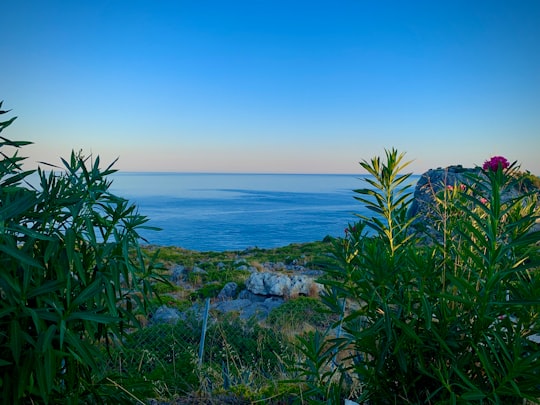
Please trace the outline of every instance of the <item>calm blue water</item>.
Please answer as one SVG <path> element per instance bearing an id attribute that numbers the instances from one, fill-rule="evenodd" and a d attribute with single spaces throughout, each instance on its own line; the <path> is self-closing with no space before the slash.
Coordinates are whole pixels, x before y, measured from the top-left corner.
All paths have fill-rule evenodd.
<path id="1" fill-rule="evenodd" d="M 366 213 L 361 204 L 353 198 L 353 189 L 368 186 L 359 175 L 306 175 L 284 174 L 213 174 L 159 173 L 117 173 L 112 176 L 113 182 L 111 191 L 136 203 L 141 214 L 150 218 L 149 225 L 160 227 L 161 231 L 149 231 L 141 233 L 151 244 L 180 246 L 189 249 L 207 251 L 242 250 L 249 247 L 269 248 L 283 246 L 290 243 L 322 240 L 326 235 L 341 236 L 348 223 L 355 221 L 354 213 Z"/>

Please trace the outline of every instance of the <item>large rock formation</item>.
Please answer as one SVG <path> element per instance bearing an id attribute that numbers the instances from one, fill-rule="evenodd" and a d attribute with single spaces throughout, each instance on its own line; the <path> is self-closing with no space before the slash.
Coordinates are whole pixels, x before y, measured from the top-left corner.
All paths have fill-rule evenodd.
<path id="1" fill-rule="evenodd" d="M 435 196 L 445 189 L 451 187 L 456 187 L 461 190 L 465 191 L 474 186 L 474 181 L 471 176 L 483 175 L 482 168 L 464 168 L 460 165 L 444 168 L 430 169 L 421 176 L 417 183 L 415 188 L 413 201 L 409 210 L 409 217 L 417 216 L 416 227 L 425 231 L 433 236 L 433 220 L 438 218 L 437 205 L 435 202 Z M 532 184 L 518 185 L 514 188 L 504 190 L 501 197 L 503 201 L 516 197 L 525 192 L 534 190 L 538 193 L 540 190 Z M 539 229 L 540 225 L 538 222 L 534 229 Z M 489 194 L 484 196 L 488 198 Z"/>
<path id="2" fill-rule="evenodd" d="M 417 215 L 421 217 L 425 217 L 433 211 L 434 200 L 434 196 L 449 186 L 453 187 L 462 185 L 466 187 L 470 187 L 472 182 L 468 176 L 479 173 L 481 169 L 464 168 L 460 165 L 444 168 L 430 169 L 421 176 L 416 185 L 414 193 L 414 198 L 409 213 L 410 217 Z"/>

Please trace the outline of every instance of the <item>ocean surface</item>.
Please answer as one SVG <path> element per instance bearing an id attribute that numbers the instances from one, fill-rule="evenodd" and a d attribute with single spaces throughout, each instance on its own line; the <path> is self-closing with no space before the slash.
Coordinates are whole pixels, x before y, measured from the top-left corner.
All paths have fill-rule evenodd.
<path id="1" fill-rule="evenodd" d="M 181 247 L 194 250 L 207 251 L 243 250 L 250 247 L 271 248 L 289 244 L 321 240 L 327 235 L 342 236 L 347 225 L 355 221 L 355 213 L 367 214 L 366 209 L 352 197 L 356 194 L 352 190 L 369 186 L 360 175 L 265 174 L 134 173 L 120 172 L 109 177 L 113 180 L 111 191 L 137 204 L 140 213 L 150 219 L 148 225 L 161 228 L 161 231 L 141 231 L 148 244 Z"/>

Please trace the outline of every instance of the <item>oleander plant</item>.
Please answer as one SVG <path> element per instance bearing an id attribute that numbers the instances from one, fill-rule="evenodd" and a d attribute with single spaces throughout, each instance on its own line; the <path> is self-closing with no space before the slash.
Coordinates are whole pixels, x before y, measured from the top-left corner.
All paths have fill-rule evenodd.
<path id="1" fill-rule="evenodd" d="M 510 404 L 537 403 L 540 399 L 540 234 L 535 226 L 540 216 L 537 188 L 523 192 L 523 174 L 516 163 L 510 164 L 504 157 L 496 156 L 468 176 L 467 184 L 445 184 L 433 196 L 433 207 L 422 221 L 429 221 L 431 232 L 425 235 L 417 225 L 420 219 L 408 215 L 412 198 L 410 174 L 399 174 L 408 165 L 402 154 L 393 149 L 386 152 L 386 161 L 377 157 L 360 164 L 371 176 L 365 178 L 369 186 L 355 191 L 358 199 L 374 216 L 364 216 L 347 228 L 345 236 L 336 241 L 334 253 L 340 265 L 326 271 L 321 281 L 326 287 L 323 299 L 329 311 L 340 315 L 342 320 L 325 333 L 317 332 L 298 341 L 305 359 L 297 368 L 299 379 L 304 385 L 303 400 L 307 403 L 337 403 L 347 397 L 359 403 L 374 404 L 412 403 L 417 404 L 477 403 Z"/>
<path id="2" fill-rule="evenodd" d="M 138 213 L 135 206 L 110 192 L 107 176 L 113 173 L 112 165 L 102 170 L 98 161 L 73 152 L 69 160 L 62 160 L 63 167 L 49 166 L 49 170 L 23 170 L 24 157 L 19 156 L 20 150 L 31 142 L 10 140 L 0 135 L 0 394 L 3 403 L 133 403 L 138 387 L 124 386 L 120 376 L 102 374 L 102 366 L 106 361 L 107 345 L 119 341 L 126 330 L 137 325 L 133 311 L 143 310 L 151 294 L 151 282 L 155 276 L 152 261 L 145 259 L 138 245 L 139 230 L 146 226 L 147 219 Z M 0 122 L 0 133 L 13 123 L 14 118 Z"/>

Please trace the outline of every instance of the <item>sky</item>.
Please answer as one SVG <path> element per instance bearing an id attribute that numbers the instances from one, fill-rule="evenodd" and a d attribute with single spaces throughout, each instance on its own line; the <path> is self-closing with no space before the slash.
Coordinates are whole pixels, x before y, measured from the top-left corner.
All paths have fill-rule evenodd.
<path id="1" fill-rule="evenodd" d="M 0 99 L 17 119 L 2 135 L 6 138 L 35 142 L 22 151 L 30 168 L 42 161 L 57 164 L 74 150 L 100 157 L 105 164 L 119 158 L 115 168 L 124 171 L 310 173 L 362 173 L 358 162 L 384 155 L 385 149 L 397 148 L 411 163 L 407 170 L 418 174 L 432 168 L 458 164 L 468 167 L 480 165 L 492 155 L 501 155 L 540 175 L 540 0 L 363 1 L 293 1 L 118 0 L 68 1 L 19 0 L 2 3 L 0 15 Z"/>

